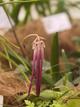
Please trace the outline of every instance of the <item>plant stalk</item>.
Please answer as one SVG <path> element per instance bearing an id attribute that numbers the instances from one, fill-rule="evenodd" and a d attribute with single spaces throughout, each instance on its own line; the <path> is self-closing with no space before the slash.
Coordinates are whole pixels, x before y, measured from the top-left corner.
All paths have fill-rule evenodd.
<path id="1" fill-rule="evenodd" d="M 5 8 L 4 7 L 3 5 L 3 9 L 4 8 L 6 14 L 9 21 L 12 28 L 13 33 L 16 40 L 21 50 L 23 57 L 25 57 L 25 53 L 22 45 L 21 44 L 17 35 L 14 28 L 9 16 Z"/>
<path id="2" fill-rule="evenodd" d="M 58 32 L 54 34 L 53 37 L 52 42 L 51 55 L 51 63 L 52 73 L 52 77 L 54 81 L 54 83 L 58 80 L 60 79 L 59 66 L 59 45 Z"/>

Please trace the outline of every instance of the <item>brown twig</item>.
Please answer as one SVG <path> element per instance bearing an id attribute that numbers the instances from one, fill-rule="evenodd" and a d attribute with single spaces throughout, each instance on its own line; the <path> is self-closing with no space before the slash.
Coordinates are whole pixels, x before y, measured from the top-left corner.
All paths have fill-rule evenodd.
<path id="1" fill-rule="evenodd" d="M 6 14 L 9 21 L 12 28 L 13 33 L 16 40 L 21 50 L 23 56 L 25 57 L 25 53 L 23 47 L 20 42 L 18 37 L 15 31 L 14 27 L 10 18 L 5 8 L 4 7 L 3 5 L 3 7 L 4 9 Z"/>

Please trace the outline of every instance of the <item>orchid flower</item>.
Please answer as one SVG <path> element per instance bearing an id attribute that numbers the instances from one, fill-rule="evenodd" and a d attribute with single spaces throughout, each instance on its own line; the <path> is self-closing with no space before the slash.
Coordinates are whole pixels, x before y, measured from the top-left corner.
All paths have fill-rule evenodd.
<path id="1" fill-rule="evenodd" d="M 32 68 L 32 73 L 31 80 L 28 92 L 28 95 L 30 95 L 31 90 L 32 86 L 32 82 L 34 78 L 35 79 L 36 91 L 36 95 L 39 96 L 40 95 L 40 91 L 42 76 L 42 67 L 44 56 L 44 52 L 45 44 L 43 40 L 44 38 L 39 36 L 36 34 L 30 34 L 28 37 L 32 36 L 36 36 L 36 38 L 33 42 L 32 44 L 33 54 Z"/>

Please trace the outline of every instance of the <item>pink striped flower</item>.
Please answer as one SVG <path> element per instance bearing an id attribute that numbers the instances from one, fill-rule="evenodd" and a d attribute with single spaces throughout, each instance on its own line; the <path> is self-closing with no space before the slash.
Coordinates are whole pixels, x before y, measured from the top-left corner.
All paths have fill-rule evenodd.
<path id="1" fill-rule="evenodd" d="M 34 78 L 35 79 L 36 89 L 36 95 L 39 96 L 40 92 L 41 83 L 42 77 L 42 67 L 44 56 L 44 51 L 45 45 L 43 39 L 45 38 L 40 37 L 36 34 L 31 34 L 37 37 L 36 38 L 33 42 L 32 46 L 33 52 L 33 56 L 32 69 L 32 73 L 31 80 L 28 92 L 28 95 L 30 95 L 31 90 L 32 86 L 32 82 Z"/>

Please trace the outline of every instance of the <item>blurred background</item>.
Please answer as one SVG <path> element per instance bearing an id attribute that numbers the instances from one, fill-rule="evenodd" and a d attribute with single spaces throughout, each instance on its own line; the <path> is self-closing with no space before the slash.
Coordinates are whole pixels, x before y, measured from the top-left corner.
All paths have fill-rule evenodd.
<path id="1" fill-rule="evenodd" d="M 80 11 L 80 1 L 78 0 L 35 0 L 37 1 L 33 0 L 34 1 L 30 2 L 32 0 L 23 0 L 23 1 L 24 3 L 18 3 L 10 4 L 6 4 L 5 6 L 9 14 L 17 25 L 19 22 L 23 23 L 21 22 L 25 23 L 26 21 L 40 18 L 41 15 L 41 17 L 43 16 L 47 16 L 51 14 L 54 14 L 55 13 L 57 9 L 58 9 L 62 10 L 61 9 L 65 10 L 70 14 L 73 19 L 80 19 L 80 13 L 79 15 Z M 21 0 L 0 0 L 2 2 L 17 1 L 19 2 Z M 26 3 L 24 1 L 28 1 L 28 3 Z"/>

